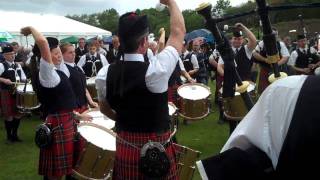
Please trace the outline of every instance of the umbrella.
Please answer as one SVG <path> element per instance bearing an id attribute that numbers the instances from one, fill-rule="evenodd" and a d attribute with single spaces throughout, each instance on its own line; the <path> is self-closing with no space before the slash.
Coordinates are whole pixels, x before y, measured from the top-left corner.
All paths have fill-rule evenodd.
<path id="1" fill-rule="evenodd" d="M 195 30 L 191 32 L 186 34 L 185 39 L 188 42 L 192 40 L 201 37 L 199 38 L 204 38 L 208 43 L 212 43 L 214 42 L 214 38 L 212 34 L 209 30 L 205 29 L 198 29 L 196 30 Z"/>
<path id="2" fill-rule="evenodd" d="M 4 30 L 0 30 L 0 42 L 3 42 L 13 38 L 13 36 L 8 32 Z"/>
<path id="3" fill-rule="evenodd" d="M 60 40 L 61 43 L 66 43 L 77 44 L 79 39 L 79 38 L 75 36 L 71 36 Z"/>

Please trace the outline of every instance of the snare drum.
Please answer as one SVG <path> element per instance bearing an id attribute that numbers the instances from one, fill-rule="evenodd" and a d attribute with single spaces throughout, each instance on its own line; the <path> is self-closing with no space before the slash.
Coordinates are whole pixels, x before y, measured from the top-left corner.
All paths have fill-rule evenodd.
<path id="1" fill-rule="evenodd" d="M 223 103 L 224 115 L 225 115 L 227 119 L 231 120 L 240 121 L 248 112 L 248 110 L 246 106 L 244 101 L 239 92 L 235 92 L 235 95 L 236 96 L 232 97 L 223 98 Z M 255 89 L 255 84 L 251 82 L 250 81 L 249 87 L 248 85 L 247 91 L 254 102 L 256 102 L 257 97 Z M 222 94 L 222 87 L 220 90 Z"/>
<path id="2" fill-rule="evenodd" d="M 314 72 L 315 75 L 320 75 L 320 67 L 319 67 L 315 69 Z"/>
<path id="3" fill-rule="evenodd" d="M 179 114 L 183 117 L 190 120 L 194 120 L 201 119 L 205 117 L 209 114 L 209 97 L 211 93 L 210 89 L 209 87 L 199 83 L 188 83 L 179 87 L 177 91 L 179 96 L 181 97 L 180 104 L 180 110 Z"/>
<path id="4" fill-rule="evenodd" d="M 179 145 L 174 143 L 173 145 L 176 152 L 176 162 L 178 163 L 177 176 L 182 180 L 192 180 L 194 174 L 195 168 L 195 164 L 198 159 L 200 156 L 200 152 L 198 151 L 196 151 L 187 147 Z"/>
<path id="5" fill-rule="evenodd" d="M 85 140 L 85 145 L 80 155 L 79 159 L 73 171 L 73 175 L 78 179 L 111 179 L 114 161 L 116 148 L 116 136 L 114 132 L 104 127 L 90 122 L 91 123 L 80 123 L 78 126 L 78 130 L 80 134 Z"/>
<path id="6" fill-rule="evenodd" d="M 96 100 L 97 98 L 97 92 L 95 84 L 95 81 L 96 77 L 92 77 L 88 79 L 87 80 L 87 88 L 92 98 L 92 99 Z"/>
<path id="7" fill-rule="evenodd" d="M 17 86 L 16 91 L 16 104 L 17 108 L 24 110 L 31 110 L 36 109 L 40 107 L 40 104 L 37 97 L 36 93 L 34 92 L 31 84 L 26 84 L 26 89 L 24 92 L 25 85 L 21 84 Z"/>
<path id="8" fill-rule="evenodd" d="M 170 128 L 172 132 L 173 132 L 176 127 L 177 129 L 178 123 L 178 115 L 177 113 L 178 109 L 172 102 L 168 102 L 168 107 L 170 119 Z"/>
<path id="9" fill-rule="evenodd" d="M 92 121 L 91 122 L 98 125 L 102 126 L 108 129 L 110 129 L 114 128 L 115 124 L 115 121 L 102 114 L 99 110 L 91 110 L 93 111 L 88 111 L 90 112 L 86 113 L 92 117 Z"/>

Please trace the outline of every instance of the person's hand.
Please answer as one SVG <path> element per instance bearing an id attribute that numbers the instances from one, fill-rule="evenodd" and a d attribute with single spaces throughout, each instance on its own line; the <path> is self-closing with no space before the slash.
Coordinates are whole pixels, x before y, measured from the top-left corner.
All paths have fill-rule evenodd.
<path id="1" fill-rule="evenodd" d="M 27 27 L 22 28 L 20 32 L 22 33 L 20 34 L 24 34 L 22 35 L 27 36 L 31 34 L 32 32 L 32 27 L 31 26 L 27 26 Z"/>
<path id="2" fill-rule="evenodd" d="M 309 68 L 304 68 L 303 71 L 304 73 L 309 74 L 311 71 L 311 69 Z"/>
<path id="3" fill-rule="evenodd" d="M 170 2 L 171 1 L 173 0 L 160 0 L 160 3 L 168 6 Z"/>
<path id="4" fill-rule="evenodd" d="M 308 68 L 313 69 L 314 69 L 318 66 L 315 64 L 310 64 L 309 63 Z"/>
<path id="5" fill-rule="evenodd" d="M 189 77 L 188 82 L 192 83 L 196 83 L 196 81 L 194 79 L 190 78 Z"/>
<path id="6" fill-rule="evenodd" d="M 244 30 L 244 26 L 245 27 L 242 23 L 236 23 L 235 26 L 237 28 L 240 30 Z"/>
<path id="7" fill-rule="evenodd" d="M 90 107 L 93 108 L 98 108 L 99 106 L 99 104 L 98 103 L 93 101 L 93 102 L 90 103 Z"/>
<path id="8" fill-rule="evenodd" d="M 79 120 L 82 121 L 87 122 L 91 122 L 93 120 L 92 116 L 91 116 L 87 114 L 79 114 Z"/>
<path id="9" fill-rule="evenodd" d="M 159 29 L 159 34 L 161 35 L 164 31 L 165 33 L 165 29 L 163 27 Z"/>
<path id="10" fill-rule="evenodd" d="M 5 79 L 4 78 L 3 83 L 7 85 L 11 85 L 15 83 L 13 82 L 9 79 Z"/>

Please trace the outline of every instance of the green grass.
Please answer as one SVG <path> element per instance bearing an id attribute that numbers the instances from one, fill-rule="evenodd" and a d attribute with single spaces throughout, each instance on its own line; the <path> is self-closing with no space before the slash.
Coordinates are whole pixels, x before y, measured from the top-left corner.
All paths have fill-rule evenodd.
<path id="1" fill-rule="evenodd" d="M 19 130 L 19 134 L 23 141 L 22 143 L 8 144 L 10 145 L 5 144 L 5 132 L 3 120 L 0 118 L 0 180 L 35 180 L 43 178 L 37 174 L 39 150 L 34 143 L 34 139 L 35 127 L 41 122 L 38 117 L 34 116 L 28 119 L 23 119 Z M 222 125 L 217 124 L 218 115 L 217 112 L 216 107 L 214 104 L 213 111 L 207 118 L 192 123 L 188 125 L 184 125 L 181 122 L 178 131 L 177 138 L 179 143 L 201 152 L 200 160 L 218 153 L 228 138 L 228 127 L 226 124 Z M 201 179 L 197 170 L 193 179 L 197 180 Z M 210 84 L 212 90 L 214 90 L 213 84 Z"/>

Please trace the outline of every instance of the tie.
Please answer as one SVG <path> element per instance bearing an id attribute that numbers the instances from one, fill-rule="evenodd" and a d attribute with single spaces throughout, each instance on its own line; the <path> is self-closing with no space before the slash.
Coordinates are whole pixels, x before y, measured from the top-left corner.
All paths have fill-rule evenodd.
<path id="1" fill-rule="evenodd" d="M 95 61 L 95 56 L 92 56 L 91 59 L 93 61 Z"/>
<path id="2" fill-rule="evenodd" d="M 306 50 L 304 48 L 303 53 L 306 54 Z"/>
<path id="3" fill-rule="evenodd" d="M 236 50 L 236 56 L 239 52 L 239 49 L 237 47 Z"/>

